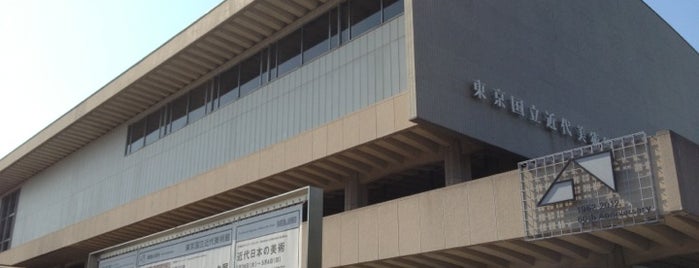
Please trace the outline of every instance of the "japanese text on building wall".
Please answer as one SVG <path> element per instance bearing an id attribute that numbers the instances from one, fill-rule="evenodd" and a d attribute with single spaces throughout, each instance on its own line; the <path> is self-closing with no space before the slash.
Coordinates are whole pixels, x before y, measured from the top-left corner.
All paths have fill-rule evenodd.
<path id="1" fill-rule="evenodd" d="M 541 111 L 536 105 L 532 104 L 527 105 L 523 100 L 511 95 L 507 96 L 504 91 L 498 88 L 492 89 L 486 88 L 486 84 L 478 80 L 474 80 L 472 87 L 472 97 L 485 102 L 490 102 L 495 108 L 500 109 L 507 110 L 516 116 L 524 119 L 536 124 L 541 125 L 550 131 L 559 133 L 561 135 L 573 138 L 578 142 L 593 144 L 607 140 L 603 138 L 596 132 L 592 131 L 586 131 L 585 127 L 581 125 L 576 125 L 566 118 L 549 111 Z"/>

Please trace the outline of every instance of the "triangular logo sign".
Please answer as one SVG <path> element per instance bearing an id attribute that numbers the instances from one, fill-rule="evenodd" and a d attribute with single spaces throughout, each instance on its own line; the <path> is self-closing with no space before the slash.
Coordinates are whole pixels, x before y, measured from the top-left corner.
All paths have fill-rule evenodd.
<path id="1" fill-rule="evenodd" d="M 570 168 L 571 164 L 580 166 L 587 173 L 604 184 L 608 188 L 615 192 L 617 191 L 612 165 L 612 155 L 610 150 L 604 152 L 595 154 L 572 159 L 568 161 L 562 170 L 558 174 L 538 203 L 538 206 L 543 206 L 575 199 L 574 186 L 573 178 L 561 178 L 562 174 Z"/>
<path id="2" fill-rule="evenodd" d="M 611 153 L 612 152 L 608 151 L 603 153 L 582 157 L 573 161 L 576 163 L 592 176 L 596 178 L 603 183 L 612 190 L 616 192 L 616 186 L 612 166 L 612 158 Z"/>

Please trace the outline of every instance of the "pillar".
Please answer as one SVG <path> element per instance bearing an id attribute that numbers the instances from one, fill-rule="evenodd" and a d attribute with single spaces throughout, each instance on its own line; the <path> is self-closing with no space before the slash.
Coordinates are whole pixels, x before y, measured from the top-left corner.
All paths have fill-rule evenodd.
<path id="1" fill-rule="evenodd" d="M 471 179 L 471 165 L 470 156 L 464 155 L 461 149 L 460 142 L 455 139 L 448 146 L 444 147 L 444 161 L 445 181 L 445 185 L 447 186 L 467 181 Z"/>
<path id="2" fill-rule="evenodd" d="M 367 204 L 367 192 L 366 185 L 360 183 L 357 173 L 346 180 L 345 185 L 345 211 L 350 210 L 364 206 Z"/>

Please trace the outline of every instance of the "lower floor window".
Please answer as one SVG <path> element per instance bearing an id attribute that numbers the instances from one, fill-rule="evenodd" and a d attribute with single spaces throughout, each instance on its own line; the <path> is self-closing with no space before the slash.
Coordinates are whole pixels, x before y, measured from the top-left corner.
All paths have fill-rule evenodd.
<path id="1" fill-rule="evenodd" d="M 3 197 L 0 206 L 0 252 L 9 249 L 11 245 L 12 234 L 15 220 L 16 216 L 17 206 L 19 194 L 19 190 L 17 190 L 11 193 L 10 193 Z"/>

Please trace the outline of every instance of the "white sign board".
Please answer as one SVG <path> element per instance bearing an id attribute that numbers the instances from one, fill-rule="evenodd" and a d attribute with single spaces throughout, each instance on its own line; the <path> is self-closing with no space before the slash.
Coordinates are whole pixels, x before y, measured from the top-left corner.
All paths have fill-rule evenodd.
<path id="1" fill-rule="evenodd" d="M 151 264 L 139 266 L 139 268 L 199 268 L 206 267 L 225 268 L 229 268 L 230 256 L 230 246 L 213 249 L 189 255 L 182 256 Z"/>
<path id="2" fill-rule="evenodd" d="M 297 230 L 288 230 L 242 241 L 236 242 L 235 248 L 236 252 L 235 263 L 235 268 L 275 268 L 298 267 L 299 260 L 297 251 L 299 242 Z"/>
<path id="3" fill-rule="evenodd" d="M 305 257 L 314 264 L 308 267 L 317 267 L 321 263 L 320 248 L 322 221 L 322 190 L 314 188 L 304 188 L 241 208 L 204 219 L 157 234 L 120 245 L 113 248 L 91 254 L 88 267 L 93 268 L 195 268 L 200 267 L 223 268 L 293 268 L 302 267 L 302 254 L 309 251 L 303 249 L 303 239 L 308 239 L 307 243 L 316 255 Z M 301 228 L 304 208 L 308 209 L 309 230 L 302 239 Z"/>

